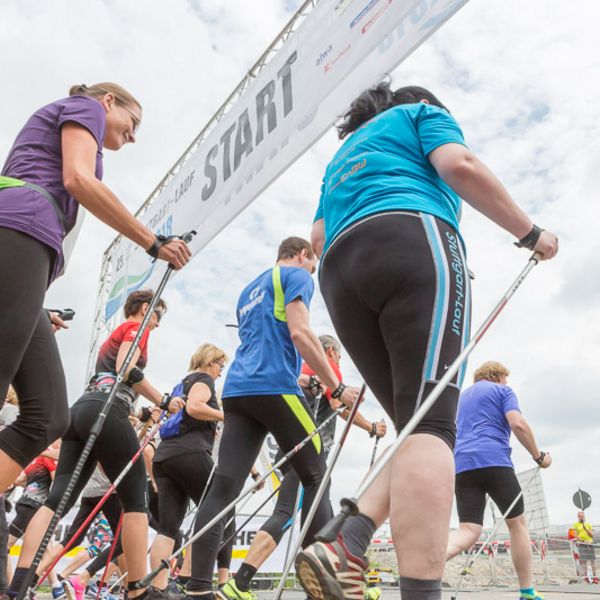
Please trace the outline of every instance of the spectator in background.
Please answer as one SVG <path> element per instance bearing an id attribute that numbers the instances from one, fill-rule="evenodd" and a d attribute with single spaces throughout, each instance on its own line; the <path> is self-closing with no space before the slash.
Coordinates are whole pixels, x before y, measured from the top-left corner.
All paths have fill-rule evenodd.
<path id="1" fill-rule="evenodd" d="M 599 583 L 599 579 L 596 574 L 594 538 L 593 533 L 593 529 L 590 523 L 586 522 L 584 511 L 578 511 L 577 516 L 578 520 L 573 526 L 575 538 L 577 540 L 582 570 L 584 574 L 584 580 L 590 583 Z M 588 576 L 588 563 L 591 568 L 592 576 Z"/>

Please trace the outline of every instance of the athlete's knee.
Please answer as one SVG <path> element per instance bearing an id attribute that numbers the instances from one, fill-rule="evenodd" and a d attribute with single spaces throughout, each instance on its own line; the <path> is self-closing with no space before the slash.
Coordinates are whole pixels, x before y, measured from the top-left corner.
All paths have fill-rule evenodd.
<path id="1" fill-rule="evenodd" d="M 46 447 L 48 446 L 58 439 L 62 437 L 69 427 L 71 419 L 70 412 L 68 407 L 66 398 L 60 404 L 60 406 L 55 406 L 52 412 L 52 416 L 46 431 Z"/>
<path id="2" fill-rule="evenodd" d="M 275 513 L 262 525 L 261 530 L 271 536 L 276 544 L 279 544 L 285 532 L 285 526 L 291 519 L 291 514 Z"/>

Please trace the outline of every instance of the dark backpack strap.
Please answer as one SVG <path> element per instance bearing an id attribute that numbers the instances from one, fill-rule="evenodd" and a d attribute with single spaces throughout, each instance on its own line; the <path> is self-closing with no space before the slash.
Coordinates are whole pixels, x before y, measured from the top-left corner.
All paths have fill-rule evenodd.
<path id="1" fill-rule="evenodd" d="M 42 187 L 28 182 L 24 182 L 24 187 L 31 189 L 39 193 L 46 198 L 53 207 L 58 218 L 62 226 L 65 233 L 67 232 L 68 224 L 66 216 L 62 210 L 55 197 Z"/>

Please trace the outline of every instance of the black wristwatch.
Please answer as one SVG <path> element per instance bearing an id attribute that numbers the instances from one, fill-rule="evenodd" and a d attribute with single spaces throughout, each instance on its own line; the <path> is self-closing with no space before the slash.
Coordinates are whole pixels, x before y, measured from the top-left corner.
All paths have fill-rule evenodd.
<path id="1" fill-rule="evenodd" d="M 158 258 L 159 248 L 167 242 L 168 238 L 163 235 L 156 235 L 154 241 L 150 247 L 146 251 L 152 258 L 156 259 Z"/>
<path id="2" fill-rule="evenodd" d="M 171 395 L 167 393 L 165 393 L 162 398 L 162 400 L 159 406 L 160 410 L 168 410 L 169 405 L 172 400 L 173 399 Z"/>
<path id="3" fill-rule="evenodd" d="M 521 238 L 518 242 L 514 242 L 514 245 L 519 248 L 526 248 L 533 251 L 537 243 L 541 234 L 544 230 L 536 225 L 534 224 L 531 230 L 525 237 Z"/>
<path id="4" fill-rule="evenodd" d="M 344 383 L 340 382 L 337 388 L 332 392 L 331 393 L 331 397 L 334 399 L 339 400 L 341 397 L 346 388 L 346 386 Z"/>
<path id="5" fill-rule="evenodd" d="M 546 455 L 546 452 L 542 451 L 540 451 L 540 454 L 538 458 L 534 458 L 533 460 L 540 466 L 541 466 L 543 462 Z"/>
<path id="6" fill-rule="evenodd" d="M 373 422 L 371 426 L 371 431 L 370 429 L 369 435 L 371 438 L 375 436 L 377 431 L 377 423 L 375 422 Z"/>

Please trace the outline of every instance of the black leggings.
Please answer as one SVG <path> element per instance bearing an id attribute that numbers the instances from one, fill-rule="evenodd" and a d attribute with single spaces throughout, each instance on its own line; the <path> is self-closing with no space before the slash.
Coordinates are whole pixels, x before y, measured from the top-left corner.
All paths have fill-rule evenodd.
<path id="1" fill-rule="evenodd" d="M 212 485 L 196 517 L 195 532 L 200 529 L 238 496 L 257 456 L 267 433 L 272 433 L 283 452 L 288 452 L 315 428 L 306 399 L 293 395 L 275 395 L 227 398 L 223 399 L 225 422 L 219 453 L 218 465 Z M 291 459 L 291 465 L 298 474 L 304 488 L 302 521 L 309 510 L 326 469 L 320 437 L 317 436 Z M 193 544 L 192 561 L 192 576 L 187 588 L 194 591 L 206 591 L 212 589 L 212 576 L 218 548 L 223 535 L 223 519 Z M 304 542 L 307 546 L 312 542 L 316 533 L 333 515 L 327 492 L 319 505 Z"/>
<path id="2" fill-rule="evenodd" d="M 176 456 L 153 463 L 153 473 L 158 489 L 158 495 L 160 519 L 158 533 L 170 538 L 175 539 L 185 515 L 190 497 L 196 505 L 202 496 L 213 465 L 212 457 L 207 452 L 196 452 Z"/>
<path id="3" fill-rule="evenodd" d="M 6 501 L 3 495 L 0 493 L 0 595 L 5 594 L 8 588 L 7 569 L 9 557 L 8 552 L 8 540 L 9 534 L 6 516 Z"/>
<path id="4" fill-rule="evenodd" d="M 190 498 L 196 505 L 200 501 L 214 463 L 208 451 L 188 454 L 184 454 L 153 463 L 153 471 L 158 490 L 160 520 L 158 533 L 175 540 L 175 548 L 179 547 L 177 539 L 180 535 L 179 529 L 184 518 Z M 217 555 L 217 568 L 229 568 L 231 561 L 234 539 L 229 540 L 235 530 L 234 511 L 225 516 L 225 522 L 231 521 L 230 525 L 223 531 L 223 538 L 227 543 L 221 546 Z"/>
<path id="5" fill-rule="evenodd" d="M 336 331 L 342 344 L 398 431 L 402 429 L 464 347 L 469 337 L 470 311 L 470 287 L 462 246 L 457 234 L 447 223 L 428 214 L 399 212 L 382 214 L 365 219 L 342 233 L 327 251 L 321 264 L 320 287 Z M 416 429 L 414 433 L 428 433 L 439 437 L 453 449 L 455 438 L 455 416 L 459 393 L 466 367 L 466 362 Z"/>
<path id="6" fill-rule="evenodd" d="M 2 286 L 0 302 L 0 406 L 4 401 L 8 387 L 12 383 L 19 397 L 19 414 L 16 421 L 0 432 L 0 449 L 24 468 L 54 441 L 64 433 L 69 423 L 69 416 L 65 378 L 54 334 L 47 314 L 42 306 L 55 254 L 51 248 L 29 236 L 13 230 L 0 227 L 0 279 Z"/>
<path id="7" fill-rule="evenodd" d="M 79 509 L 74 518 L 69 528 L 60 543 L 64 547 L 69 543 L 75 534 L 92 512 L 103 496 L 97 497 L 82 497 Z M 121 504 L 116 493 L 112 493 L 107 499 L 101 509 L 109 524 L 114 535 L 116 531 L 122 509 Z M 70 548 L 72 548 L 81 544 L 86 534 L 87 530 L 84 529 L 75 539 Z M 91 520 L 88 527 L 92 524 L 93 520 Z"/>
<path id="8" fill-rule="evenodd" d="M 26 504 L 16 503 L 15 510 L 16 514 L 9 527 L 9 534 L 17 539 L 23 536 L 31 519 L 32 519 L 41 505 L 33 506 Z"/>
<path id="9" fill-rule="evenodd" d="M 125 401 L 116 399 L 108 414 L 103 427 L 84 466 L 67 505 L 65 513 L 72 507 L 99 462 L 111 482 L 115 480 L 139 448 L 139 443 L 133 428 L 128 420 L 129 408 Z M 83 395 L 71 408 L 71 425 L 63 437 L 54 481 L 45 505 L 55 511 L 63 495 L 69 480 L 99 413 L 107 397 L 104 393 L 94 392 Z M 140 456 L 117 487 L 116 491 L 124 511 L 145 513 L 147 509 L 147 494 L 146 472 L 143 460 Z"/>

